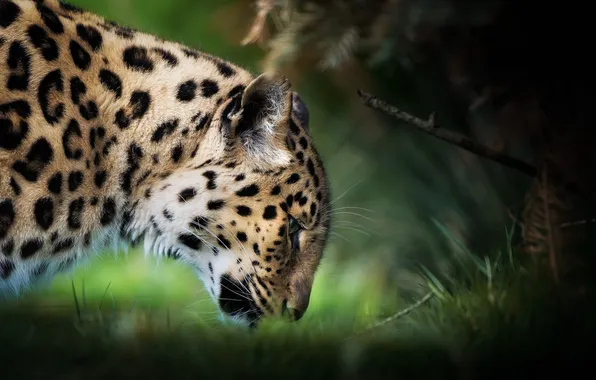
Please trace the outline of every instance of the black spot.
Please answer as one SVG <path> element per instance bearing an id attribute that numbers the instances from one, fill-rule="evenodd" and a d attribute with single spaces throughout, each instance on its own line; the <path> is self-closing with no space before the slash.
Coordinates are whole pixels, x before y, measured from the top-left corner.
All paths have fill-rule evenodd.
<path id="1" fill-rule="evenodd" d="M 277 216 L 277 211 L 276 206 L 268 205 L 270 206 L 266 206 L 263 214 L 263 218 L 266 220 L 271 220 L 276 218 Z"/>
<path id="2" fill-rule="evenodd" d="M 36 254 L 43 246 L 43 241 L 39 239 L 30 239 L 32 240 L 25 241 L 21 247 L 20 252 L 21 250 L 20 255 L 22 259 L 26 259 Z"/>
<path id="3" fill-rule="evenodd" d="M 0 261 L 0 279 L 5 280 L 9 278 L 12 273 L 16 268 L 15 265 L 12 260 L 8 260 L 4 259 L 5 260 Z M 2 7 L 3 1 L 0 0 L 0 12 L 2 11 Z M 2 19 L 0 19 L 0 22 L 2 22 Z M 2 15 L 3 16 L 1 12 L 0 15 Z"/>
<path id="4" fill-rule="evenodd" d="M 169 210 L 168 209 L 164 209 L 162 213 L 165 218 L 170 221 L 174 220 L 173 219 L 173 216 Z"/>
<path id="5" fill-rule="evenodd" d="M 240 197 L 251 197 L 257 195 L 259 192 L 259 188 L 256 184 L 253 184 L 246 186 L 236 192 L 236 195 Z"/>
<path id="6" fill-rule="evenodd" d="M 299 143 L 301 147 L 305 150 L 307 149 L 308 145 L 308 143 L 305 137 L 301 137 L 299 140 Z"/>
<path id="7" fill-rule="evenodd" d="M 79 123 L 73 118 L 69 123 L 63 134 L 62 139 L 62 143 L 65 156 L 69 159 L 74 160 L 78 160 L 82 158 L 83 152 L 81 148 L 72 149 L 71 144 L 72 140 L 77 137 L 82 139 L 82 134 Z"/>
<path id="8" fill-rule="evenodd" d="M 183 146 L 180 144 L 179 144 L 173 148 L 172 149 L 171 154 L 171 158 L 174 163 L 177 163 L 180 159 L 182 157 L 183 151 Z"/>
<path id="9" fill-rule="evenodd" d="M 312 203 L 310 206 L 310 215 L 314 217 L 316 213 L 317 209 L 317 207 L 315 203 Z"/>
<path id="10" fill-rule="evenodd" d="M 238 206 L 236 208 L 237 213 L 241 216 L 250 216 L 252 213 L 252 211 L 250 207 L 242 205 Z"/>
<path id="11" fill-rule="evenodd" d="M 7 0 L 0 0 L 0 27 L 4 28 L 8 28 L 18 18 L 21 13 L 21 9 L 14 2 Z"/>
<path id="12" fill-rule="evenodd" d="M 107 173 L 105 170 L 101 170 L 96 172 L 94 178 L 94 182 L 97 188 L 102 188 L 105 183 L 107 177 Z"/>
<path id="13" fill-rule="evenodd" d="M 159 125 L 157 129 L 154 132 L 151 138 L 151 142 L 159 142 L 166 136 L 172 134 L 179 124 L 179 119 L 175 119 L 169 120 Z"/>
<path id="14" fill-rule="evenodd" d="M 278 235 L 278 236 L 283 237 L 285 237 L 287 229 L 285 225 L 283 225 L 279 228 Z"/>
<path id="15" fill-rule="evenodd" d="M 192 199 L 196 196 L 196 189 L 192 188 L 185 188 L 178 194 L 179 202 L 183 203 L 188 201 Z"/>
<path id="16" fill-rule="evenodd" d="M 64 113 L 65 107 L 64 103 L 58 102 L 52 110 L 49 102 L 51 98 L 61 99 L 61 95 L 64 91 L 64 86 L 62 74 L 60 70 L 54 70 L 47 74 L 40 82 L 38 90 L 38 101 L 41 107 L 44 117 L 48 123 L 55 124 L 60 121 Z M 51 95 L 52 91 L 59 92 L 58 96 L 52 97 Z"/>
<path id="17" fill-rule="evenodd" d="M 300 179 L 300 175 L 296 173 L 293 173 L 286 181 L 287 184 L 293 184 L 299 181 Z"/>
<path id="18" fill-rule="evenodd" d="M 207 185 L 207 189 L 209 190 L 213 190 L 217 188 L 215 181 L 215 180 L 217 177 L 216 173 L 213 171 L 207 171 L 202 175 L 208 179 Z"/>
<path id="19" fill-rule="evenodd" d="M 36 182 L 43 171 L 51 162 L 53 159 L 54 153 L 48 141 L 42 137 L 35 141 L 30 148 L 25 158 L 25 161 L 21 160 L 14 162 L 12 168 L 30 182 Z"/>
<path id="20" fill-rule="evenodd" d="M 300 135 L 300 129 L 295 123 L 291 117 L 289 121 L 289 125 L 291 132 L 295 135 Z"/>
<path id="21" fill-rule="evenodd" d="M 116 203 L 113 197 L 109 197 L 104 200 L 101 211 L 100 218 L 100 222 L 103 227 L 113 222 L 116 215 Z"/>
<path id="22" fill-rule="evenodd" d="M 245 175 L 244 174 L 240 174 L 235 177 L 235 181 L 241 181 L 245 179 Z"/>
<path id="23" fill-rule="evenodd" d="M 17 183 L 15 179 L 11 176 L 9 184 L 10 185 L 12 189 L 14 194 L 17 196 L 19 196 L 22 192 L 21 186 Z"/>
<path id="24" fill-rule="evenodd" d="M 27 33 L 28 37 L 32 45 L 36 47 L 40 52 L 45 60 L 50 62 L 56 60 L 59 55 L 59 51 L 58 46 L 54 39 L 51 38 L 43 28 L 37 25 L 32 25 L 28 28 Z"/>
<path id="25" fill-rule="evenodd" d="M 148 56 L 146 48 L 138 46 L 133 46 L 124 50 L 123 55 L 123 60 L 126 66 L 131 69 L 136 71 L 147 72 L 151 72 L 155 66 Z"/>
<path id="26" fill-rule="evenodd" d="M 95 196 L 90 199 L 90 205 L 92 206 L 96 206 L 98 204 L 99 200 L 97 196 Z"/>
<path id="27" fill-rule="evenodd" d="M 289 195 L 286 197 L 286 201 L 287 207 L 292 207 L 293 203 L 294 200 L 293 195 Z"/>
<path id="28" fill-rule="evenodd" d="M 57 242 L 54 246 L 52 252 L 53 255 L 72 249 L 74 246 L 75 241 L 71 238 L 65 238 L 67 239 L 62 239 Z"/>
<path id="29" fill-rule="evenodd" d="M 219 61 L 215 64 L 220 74 L 225 77 L 228 78 L 234 75 L 235 71 L 231 66 L 224 62 Z"/>
<path id="30" fill-rule="evenodd" d="M 130 105 L 132 109 L 132 113 L 131 117 L 134 119 L 138 119 L 144 116 L 150 106 L 151 98 L 148 92 L 142 91 L 136 91 L 132 93 L 130 100 Z"/>
<path id="31" fill-rule="evenodd" d="M 38 11 L 45 25 L 55 34 L 61 34 L 65 31 L 62 23 L 56 13 L 41 3 L 37 1 L 36 6 Z"/>
<path id="32" fill-rule="evenodd" d="M 74 64 L 80 69 L 84 71 L 88 69 L 91 62 L 91 57 L 87 51 L 77 42 L 72 39 L 69 44 L 69 48 L 72 59 Z"/>
<path id="33" fill-rule="evenodd" d="M 186 102 L 193 100 L 196 96 L 197 83 L 193 80 L 189 80 L 184 82 L 179 85 L 176 96 L 179 101 Z"/>
<path id="34" fill-rule="evenodd" d="M 102 69 L 99 73 L 99 79 L 103 86 L 108 90 L 112 92 L 116 95 L 116 98 L 120 98 L 122 94 L 122 82 L 118 75 L 111 71 L 106 69 Z"/>
<path id="35" fill-rule="evenodd" d="M 7 235 L 9 231 L 13 226 L 16 214 L 12 200 L 2 200 L 0 203 L 0 239 L 4 239 Z"/>
<path id="36" fill-rule="evenodd" d="M 97 132 L 95 128 L 91 128 L 89 134 L 89 144 L 92 150 L 94 150 L 96 146 L 96 144 Z"/>
<path id="37" fill-rule="evenodd" d="M 196 216 L 190 224 L 191 227 L 194 227 L 202 229 L 207 228 L 209 222 L 207 218 L 202 216 Z"/>
<path id="38" fill-rule="evenodd" d="M 160 56 L 169 66 L 174 67 L 178 65 L 178 59 L 171 53 L 161 48 L 151 48 L 153 49 L 151 50 L 160 55 Z"/>
<path id="39" fill-rule="evenodd" d="M 9 68 L 11 72 L 7 80 L 7 89 L 12 91 L 19 90 L 23 91 L 28 89 L 30 78 L 30 57 L 26 49 L 20 41 L 13 41 L 9 48 L 7 62 Z"/>
<path id="40" fill-rule="evenodd" d="M 85 85 L 80 79 L 80 78 L 75 76 L 71 79 L 70 84 L 71 98 L 74 104 L 79 104 L 82 96 L 86 94 L 87 90 L 87 89 Z"/>
<path id="41" fill-rule="evenodd" d="M 81 225 L 81 221 L 84 209 L 85 203 L 84 198 L 80 197 L 70 202 L 68 209 L 68 216 L 67 220 L 69 228 L 72 230 L 80 229 Z"/>
<path id="42" fill-rule="evenodd" d="M 69 174 L 68 179 L 68 187 L 69 191 L 73 192 L 77 190 L 82 184 L 84 179 L 84 174 L 80 171 L 74 171 Z"/>
<path id="43" fill-rule="evenodd" d="M 257 256 L 259 256 L 261 252 L 260 251 L 259 247 L 257 243 L 254 243 L 253 246 L 253 250 Z"/>
<path id="44" fill-rule="evenodd" d="M 126 115 L 124 110 L 122 109 L 121 109 L 116 113 L 115 118 L 115 122 L 118 126 L 121 129 L 125 129 L 129 127 L 130 125 L 130 120 Z"/>
<path id="45" fill-rule="evenodd" d="M 242 232 L 238 232 L 237 235 L 238 240 L 241 242 L 245 242 L 247 241 L 247 237 L 246 233 Z"/>
<path id="46" fill-rule="evenodd" d="M 8 150 L 15 150 L 24 142 L 29 133 L 29 126 L 27 122 L 22 119 L 19 123 L 18 128 L 14 128 L 16 127 L 10 119 L 6 118 L 0 118 L 0 148 Z M 28 117 L 30 112 L 29 105 L 23 101 L 15 101 L 13 102 L 4 104 L 0 104 L 0 114 L 11 113 L 15 110 L 20 117 Z"/>
<path id="47" fill-rule="evenodd" d="M 218 210 L 222 208 L 225 204 L 225 201 L 223 200 L 212 200 L 214 201 L 209 201 L 207 204 L 207 208 L 210 210 Z"/>
<path id="48" fill-rule="evenodd" d="M 48 230 L 52 225 L 54 221 L 54 204 L 52 198 L 48 197 L 44 197 L 37 200 L 34 206 L 34 211 L 35 219 L 39 227 L 40 227 L 44 230 Z"/>
<path id="49" fill-rule="evenodd" d="M 298 202 L 299 206 L 303 206 L 307 203 L 308 199 L 308 197 L 304 196 L 300 198 Z"/>
<path id="50" fill-rule="evenodd" d="M 183 52 L 187 57 L 197 59 L 201 57 L 201 55 L 199 52 L 192 50 L 188 48 L 183 48 L 182 50 Z"/>
<path id="51" fill-rule="evenodd" d="M 97 52 L 101 48 L 102 44 L 102 37 L 100 33 L 97 29 L 91 26 L 84 25 L 79 23 L 76 26 L 77 35 L 90 46 L 93 51 Z"/>
<path id="52" fill-rule="evenodd" d="M 113 135 L 104 145 L 104 147 L 102 152 L 104 156 L 108 156 L 110 152 L 113 145 L 117 143 L 117 138 L 114 136 Z"/>
<path id="53" fill-rule="evenodd" d="M 127 163 L 126 170 L 121 174 L 120 181 L 121 188 L 125 191 L 126 195 L 131 193 L 131 186 L 133 177 L 136 171 L 139 169 L 140 165 L 139 161 L 143 158 L 143 152 L 141 148 L 135 143 L 131 143 L 127 151 Z"/>
<path id="54" fill-rule="evenodd" d="M 317 192 L 316 197 L 317 200 L 320 201 L 321 201 L 323 197 L 322 198 L 322 194 L 321 192 Z"/>
<path id="55" fill-rule="evenodd" d="M 201 93 L 203 97 L 209 98 L 215 95 L 219 91 L 219 87 L 215 81 L 208 79 L 206 79 L 201 82 Z"/>
<path id="56" fill-rule="evenodd" d="M 98 107 L 94 101 L 88 101 L 86 105 L 83 104 L 79 105 L 79 111 L 81 115 L 84 119 L 88 120 L 92 120 L 98 117 L 99 113 Z"/>
<path id="57" fill-rule="evenodd" d="M 223 235 L 219 234 L 217 237 L 218 239 L 218 243 L 222 248 L 229 249 L 231 248 L 231 244 L 229 240 L 226 239 Z"/>
<path id="58" fill-rule="evenodd" d="M 62 174 L 63 173 L 59 172 L 53 175 L 48 179 L 47 186 L 49 191 L 54 194 L 60 194 L 62 187 Z"/>
<path id="59" fill-rule="evenodd" d="M 198 250 L 202 247 L 202 242 L 199 238 L 192 234 L 183 234 L 178 237 L 178 241 L 182 244 L 189 248 L 193 250 Z"/>

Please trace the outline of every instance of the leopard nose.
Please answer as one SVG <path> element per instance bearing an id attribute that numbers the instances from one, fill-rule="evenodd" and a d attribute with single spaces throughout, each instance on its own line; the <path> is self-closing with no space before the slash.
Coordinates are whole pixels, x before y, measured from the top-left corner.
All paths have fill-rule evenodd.
<path id="1" fill-rule="evenodd" d="M 300 320 L 304 314 L 305 310 L 302 310 L 293 308 L 289 307 L 291 308 L 288 308 L 288 313 L 293 320 L 296 321 Z"/>
<path id="2" fill-rule="evenodd" d="M 293 321 L 297 321 L 302 318 L 308 308 L 311 290 L 310 286 L 307 286 L 302 283 L 295 283 L 290 289 L 291 293 L 289 298 L 286 303 L 285 307 L 287 314 Z"/>
<path id="3" fill-rule="evenodd" d="M 302 318 L 303 314 L 304 316 L 305 309 L 302 310 L 288 306 L 287 301 L 288 300 L 285 300 L 282 306 L 282 315 L 286 318 L 292 321 L 297 321 Z"/>

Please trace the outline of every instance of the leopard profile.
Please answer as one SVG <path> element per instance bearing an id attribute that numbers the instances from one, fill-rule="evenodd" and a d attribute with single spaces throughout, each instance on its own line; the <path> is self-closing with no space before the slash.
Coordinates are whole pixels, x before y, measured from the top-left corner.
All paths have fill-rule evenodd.
<path id="1" fill-rule="evenodd" d="M 310 136 L 308 107 L 283 76 L 269 73 L 255 75 L 232 63 L 200 51 L 107 21 L 102 17 L 58 0 L 0 0 L 0 295 L 10 295 L 44 282 L 120 242 L 134 246 L 141 245 L 148 253 L 181 261 L 192 266 L 225 317 L 253 326 L 265 316 L 285 316 L 291 320 L 299 320 L 308 307 L 312 286 L 331 228 L 329 183 L 322 161 Z"/>

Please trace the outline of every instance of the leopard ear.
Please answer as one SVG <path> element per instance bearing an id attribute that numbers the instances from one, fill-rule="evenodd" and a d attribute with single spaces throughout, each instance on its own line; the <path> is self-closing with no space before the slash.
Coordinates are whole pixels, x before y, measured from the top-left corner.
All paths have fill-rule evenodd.
<path id="1" fill-rule="evenodd" d="M 309 130 L 310 115 L 308 107 L 306 104 L 297 92 L 292 92 L 292 114 L 298 125 L 299 125 L 306 130 Z"/>
<path id="2" fill-rule="evenodd" d="M 260 75 L 247 85 L 240 97 L 238 112 L 233 116 L 234 120 L 231 127 L 231 137 L 239 142 L 246 153 L 275 165 L 282 165 L 291 159 L 286 143 L 287 130 L 292 110 L 292 94 L 289 81 L 285 77 L 275 74 L 266 73 Z"/>
<path id="3" fill-rule="evenodd" d="M 285 77 L 271 73 L 266 73 L 260 75 L 247 86 L 242 95 L 240 105 L 242 114 L 238 124 L 235 130 L 235 134 L 239 136 L 246 132 L 257 132 L 274 133 L 276 128 L 290 117 L 292 102 L 292 94 L 290 90 L 291 85 Z"/>

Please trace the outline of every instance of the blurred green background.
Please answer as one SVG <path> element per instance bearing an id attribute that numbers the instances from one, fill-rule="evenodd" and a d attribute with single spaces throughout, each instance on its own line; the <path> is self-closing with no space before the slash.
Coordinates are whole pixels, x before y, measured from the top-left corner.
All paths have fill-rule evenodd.
<path id="1" fill-rule="evenodd" d="M 292 72 L 295 86 L 310 107 L 312 134 L 326 165 L 332 187 L 335 222 L 330 242 L 312 294 L 312 303 L 305 319 L 321 323 L 327 318 L 346 321 L 347 325 L 364 316 L 374 320 L 392 313 L 403 299 L 409 301 L 425 292 L 418 274 L 421 264 L 439 273 L 449 273 L 452 261 L 464 251 L 456 241 L 487 254 L 504 246 L 506 242 L 505 228 L 511 224 L 504 211 L 516 194 L 510 187 L 498 189 L 496 184 L 509 182 L 512 173 L 395 121 L 387 119 L 361 105 L 355 95 L 358 85 L 422 117 L 439 108 L 443 125 L 456 125 L 464 119 L 453 105 L 439 103 L 442 95 L 427 87 L 422 74 L 397 68 L 391 70 L 357 67 L 353 70 Z M 264 52 L 256 46 L 241 46 L 240 41 L 248 29 L 254 15 L 247 1 L 201 0 L 72 0 L 73 4 L 80 6 L 128 26 L 186 44 L 237 63 L 256 73 Z M 159 262 L 134 250 L 127 253 L 109 251 L 75 272 L 74 281 L 79 301 L 102 302 L 106 305 L 132 305 L 171 310 L 176 316 L 193 318 L 209 323 L 216 321 L 215 307 L 189 269 L 168 261 Z M 72 276 L 58 277 L 50 287 L 24 295 L 11 306 L 26 307 L 44 305 L 49 310 L 73 307 Z"/>

